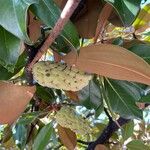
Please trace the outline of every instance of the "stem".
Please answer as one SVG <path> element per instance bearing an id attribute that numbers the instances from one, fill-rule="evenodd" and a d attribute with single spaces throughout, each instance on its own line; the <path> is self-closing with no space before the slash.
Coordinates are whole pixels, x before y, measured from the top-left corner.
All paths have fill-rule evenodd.
<path id="1" fill-rule="evenodd" d="M 107 116 L 110 122 L 111 120 L 112 122 L 112 118 L 106 108 L 104 106 L 104 111 Z"/>
<path id="2" fill-rule="evenodd" d="M 68 0 L 60 16 L 60 17 L 56 23 L 53 29 L 50 33 L 49 35 L 42 46 L 39 50 L 38 52 L 32 61 L 28 66 L 28 70 L 32 70 L 33 65 L 40 59 L 42 55 L 46 52 L 49 47 L 54 41 L 60 33 L 65 25 L 68 21 L 71 16 L 81 0 Z"/>
<path id="3" fill-rule="evenodd" d="M 88 150 L 94 150 L 96 146 L 96 145 L 101 144 L 103 144 L 107 142 L 114 132 L 118 130 L 120 125 L 121 126 L 122 126 L 130 121 L 131 120 L 127 119 L 121 117 L 117 120 L 118 124 L 116 124 L 116 122 L 112 120 L 109 122 L 108 126 L 104 129 L 102 133 L 95 142 L 90 143 L 87 149 Z M 119 127 L 118 125 L 119 123 Z"/>
<path id="4" fill-rule="evenodd" d="M 93 142 L 89 142 L 83 141 L 78 139 L 77 142 L 85 145 L 88 145 Z"/>
<path id="5" fill-rule="evenodd" d="M 36 55 L 37 54 L 37 50 L 34 46 L 30 46 L 26 44 L 25 45 L 25 50 L 27 54 L 28 58 L 25 68 L 25 74 L 27 82 L 30 86 L 33 86 L 34 85 L 33 80 L 33 76 L 31 70 L 28 70 L 28 65 L 30 65 L 30 64 Z"/>
<path id="6" fill-rule="evenodd" d="M 100 76 L 99 75 L 99 80 L 101 95 L 103 100 L 106 104 L 110 112 L 112 119 L 116 120 L 115 119 L 115 116 L 112 110 L 110 103 L 106 94 L 105 85 L 104 81 L 104 77 Z"/>

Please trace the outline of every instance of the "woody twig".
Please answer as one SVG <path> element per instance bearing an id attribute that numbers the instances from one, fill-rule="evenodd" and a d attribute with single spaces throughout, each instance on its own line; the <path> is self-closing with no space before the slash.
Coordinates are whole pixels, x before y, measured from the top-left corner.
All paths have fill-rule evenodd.
<path id="1" fill-rule="evenodd" d="M 68 0 L 60 16 L 60 17 L 56 23 L 53 29 L 50 33 L 45 41 L 41 47 L 38 51 L 38 52 L 32 61 L 28 66 L 27 69 L 28 67 L 28 71 L 31 71 L 33 66 L 41 57 L 47 50 L 49 47 L 54 41 L 60 33 L 65 25 L 68 21 L 71 16 L 81 0 Z"/>

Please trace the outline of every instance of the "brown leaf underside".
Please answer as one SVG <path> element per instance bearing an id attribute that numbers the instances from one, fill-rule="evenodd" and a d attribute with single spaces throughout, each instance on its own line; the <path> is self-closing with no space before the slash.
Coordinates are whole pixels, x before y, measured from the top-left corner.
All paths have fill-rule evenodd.
<path id="1" fill-rule="evenodd" d="M 105 145 L 99 144 L 95 147 L 95 149 L 93 150 L 107 150 L 107 147 Z"/>
<path id="2" fill-rule="evenodd" d="M 71 91 L 65 91 L 65 92 L 67 96 L 68 97 L 72 100 L 77 101 L 75 102 L 79 102 L 79 98 L 77 92 Z"/>
<path id="3" fill-rule="evenodd" d="M 86 3 L 86 12 L 82 15 L 74 22 L 81 37 L 87 38 L 91 38 L 94 37 L 96 29 L 98 18 L 101 8 L 102 10 L 102 5 L 100 1 L 98 0 L 87 0 Z"/>
<path id="4" fill-rule="evenodd" d="M 41 34 L 41 28 L 40 27 L 42 26 L 42 22 L 40 22 L 40 20 L 35 19 L 33 14 L 30 12 L 29 13 L 29 21 L 28 28 L 29 36 L 32 42 L 36 42 L 40 36 Z"/>
<path id="5" fill-rule="evenodd" d="M 35 87 L 23 86 L 13 85 L 15 84 L 4 82 L 0 82 L 0 124 L 10 124 L 14 122 L 20 115 L 24 110 L 27 104 L 28 104 L 32 97 L 35 91 Z"/>
<path id="6" fill-rule="evenodd" d="M 96 73 L 96 74 L 120 80 L 125 80 L 143 83 L 149 85 L 150 85 L 150 67 L 148 63 L 147 63 L 141 58 L 133 53 L 129 51 L 124 48 L 118 46 L 107 44 L 101 44 L 99 45 L 95 45 L 84 47 L 80 49 L 80 53 L 78 59 L 74 52 L 72 52 L 62 60 L 66 61 L 66 63 L 70 64 L 74 63 L 78 69 L 86 71 L 90 73 Z"/>
<path id="7" fill-rule="evenodd" d="M 74 132 L 67 128 L 61 127 L 63 126 L 58 125 L 57 127 L 58 131 L 58 135 L 59 135 L 61 141 L 68 150 L 74 150 L 77 144 L 77 140 L 76 135 Z"/>

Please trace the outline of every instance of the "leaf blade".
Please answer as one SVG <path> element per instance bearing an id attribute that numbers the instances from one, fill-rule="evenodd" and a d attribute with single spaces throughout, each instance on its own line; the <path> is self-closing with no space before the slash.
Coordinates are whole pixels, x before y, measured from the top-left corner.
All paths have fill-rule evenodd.
<path id="1" fill-rule="evenodd" d="M 107 78 L 106 82 L 107 81 L 105 85 L 106 85 L 107 93 L 107 100 L 110 105 L 111 109 L 115 112 L 119 114 L 121 116 L 128 119 L 140 118 L 142 119 L 143 117 L 142 110 L 139 109 L 135 103 L 140 98 L 140 94 L 139 96 L 134 96 L 132 92 L 133 92 L 133 89 L 130 93 L 129 91 L 132 87 L 133 85 L 130 87 L 128 84 L 129 88 L 123 81 L 119 81 L 109 80 Z M 138 92 L 137 90 L 136 92 Z M 136 88 L 135 89 L 136 91 Z"/>
<path id="2" fill-rule="evenodd" d="M 21 41 L 17 38 L 7 31 L 2 27 L 0 25 L 0 46 L 1 44 L 0 51 L 1 55 L 0 56 L 0 64 L 10 71 L 13 72 L 13 70 L 17 61 L 17 60 L 19 56 L 21 44 Z"/>
<path id="3" fill-rule="evenodd" d="M 60 10 L 57 6 L 53 1 L 45 0 L 41 1 L 39 1 L 39 4 L 33 4 L 31 7 L 32 12 L 44 22 L 44 24 L 45 24 L 49 27 L 53 28 L 60 15 L 61 11 Z M 79 39 L 78 34 L 73 24 L 69 21 L 64 27 L 64 28 L 61 33 L 61 35 L 71 46 L 76 48 L 79 47 Z M 49 21 L 50 20 L 52 21 Z"/>
<path id="4" fill-rule="evenodd" d="M 129 48 L 130 52 L 131 51 L 142 58 L 148 63 L 150 64 L 150 53 L 149 48 L 150 50 L 150 45 L 148 44 L 137 44 Z"/>
<path id="5" fill-rule="evenodd" d="M 139 100 L 138 102 L 145 103 L 150 103 L 150 94 L 146 94 L 148 95 L 144 96 L 140 99 Z"/>
<path id="6" fill-rule="evenodd" d="M 134 140 L 130 142 L 126 145 L 129 150 L 133 150 L 134 149 L 139 150 L 144 149 L 145 150 L 149 150 L 149 147 L 146 145 L 145 145 L 143 141 L 139 140 Z"/>
<path id="7" fill-rule="evenodd" d="M 80 53 L 75 64 L 78 69 L 86 71 L 90 73 L 95 73 L 104 76 L 112 78 L 112 79 L 125 80 L 143 83 L 149 85 L 150 85 L 150 65 L 143 60 L 143 59 L 131 52 L 121 47 L 115 45 L 105 44 L 101 44 L 99 45 L 95 45 L 84 47 L 80 49 Z M 63 58 L 67 63 L 72 64 L 73 60 L 75 61 L 76 58 L 75 55 L 70 55 L 70 57 Z"/>
<path id="8" fill-rule="evenodd" d="M 103 109 L 103 103 L 101 95 L 100 87 L 99 86 L 99 82 L 98 84 L 97 80 L 94 79 L 90 81 L 88 85 L 81 90 L 77 92 L 78 97 L 79 99 L 79 103 L 84 106 L 88 109 L 95 109 L 96 113 L 96 116 L 97 118 L 102 111 Z"/>
<path id="9" fill-rule="evenodd" d="M 63 144 L 70 150 L 74 150 L 77 144 L 77 140 L 76 135 L 74 132 L 67 128 L 65 128 L 59 125 L 59 124 L 57 125 L 58 133 L 58 134 Z"/>
<path id="10" fill-rule="evenodd" d="M 48 143 L 51 136 L 52 128 L 52 123 L 50 123 L 46 125 L 42 128 L 34 141 L 33 145 L 32 149 L 33 147 L 33 150 L 40 150 L 45 148 Z M 42 136 L 42 140 L 41 138 Z"/>
<path id="11" fill-rule="evenodd" d="M 0 82 L 0 124 L 5 124 L 9 123 L 10 124 L 15 121 L 24 110 L 27 104 L 28 104 L 32 97 L 34 92 L 35 92 L 35 87 L 21 86 L 15 85 L 11 83 L 4 82 Z"/>
<path id="12" fill-rule="evenodd" d="M 14 35 L 21 39 L 26 41 L 26 42 L 31 44 L 29 37 L 28 39 L 26 23 L 27 11 L 30 5 L 38 2 L 35 0 L 30 0 L 32 1 L 27 0 L 23 1 L 22 0 L 18 1 L 14 0 L 3 0 L 2 2 L 1 0 L 0 10 L 0 14 L 1 16 L 0 21 L 0 25 L 8 31 L 12 33 Z"/>
<path id="13" fill-rule="evenodd" d="M 22 150 L 24 149 L 26 144 L 27 138 L 27 129 L 28 131 L 27 127 L 23 126 L 25 125 L 19 125 L 17 123 L 13 130 L 14 132 L 13 133 L 13 137 L 17 146 Z"/>
<path id="14" fill-rule="evenodd" d="M 121 19 L 124 24 L 124 26 L 128 26 L 132 24 L 131 23 L 135 20 L 135 18 L 138 13 L 140 9 L 141 0 L 136 0 L 132 1 L 128 0 L 119 0 L 121 1 L 113 0 L 104 0 L 107 2 L 114 6 L 114 7 L 117 11 Z"/>
<path id="15" fill-rule="evenodd" d="M 126 124 L 123 126 L 121 131 L 122 131 L 123 142 L 124 141 L 128 139 L 128 138 L 132 136 L 134 129 L 134 123 L 135 122 L 131 121 L 130 122 Z"/>

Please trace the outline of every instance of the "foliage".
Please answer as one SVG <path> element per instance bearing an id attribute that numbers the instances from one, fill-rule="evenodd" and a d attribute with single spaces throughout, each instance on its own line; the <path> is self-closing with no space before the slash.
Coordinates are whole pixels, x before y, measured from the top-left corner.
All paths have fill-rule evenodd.
<path id="1" fill-rule="evenodd" d="M 0 11 L 0 55 L 0 139 L 0 149 L 14 149 L 18 150 L 29 149 L 37 150 L 52 149 L 79 149 L 112 149 L 121 149 L 125 148 L 130 150 L 142 148 L 146 150 L 150 149 L 150 122 L 149 118 L 150 88 L 150 37 L 149 22 L 150 16 L 149 12 L 150 8 L 150 4 L 147 3 L 141 7 L 142 0 L 92 0 L 82 0 L 70 18 L 64 26 L 58 20 L 64 21 L 67 17 L 62 17 L 62 8 L 66 9 L 67 15 L 72 11 L 65 7 L 67 0 L 22 0 L 18 1 L 14 0 L 1 0 Z M 32 73 L 27 66 L 30 65 L 33 67 L 32 61 L 38 54 L 44 44 L 51 34 L 57 24 L 57 31 L 63 27 L 56 39 L 54 34 L 50 40 L 56 40 L 50 45 L 48 45 L 47 53 L 41 56 L 39 61 L 43 61 L 45 68 L 42 67 L 39 74 L 39 67 L 33 74 L 38 73 L 38 78 L 32 78 Z M 59 63 L 55 66 L 50 64 L 51 68 L 47 67 L 46 62 L 51 61 L 66 63 L 60 67 Z M 75 87 L 76 82 L 84 87 L 80 90 L 72 90 L 79 88 Z M 100 14 L 107 14 L 107 9 L 109 5 L 110 11 L 109 18 Z M 75 130 L 81 128 L 81 122 L 84 135 Z M 61 107 L 70 110 L 62 112 Z M 84 78 L 90 76 L 90 81 Z M 96 40 L 97 33 L 101 33 Z M 76 3 L 76 0 L 69 0 Z M 43 85 L 42 81 L 47 81 Z M 71 116 L 72 118 L 64 119 Z"/>

